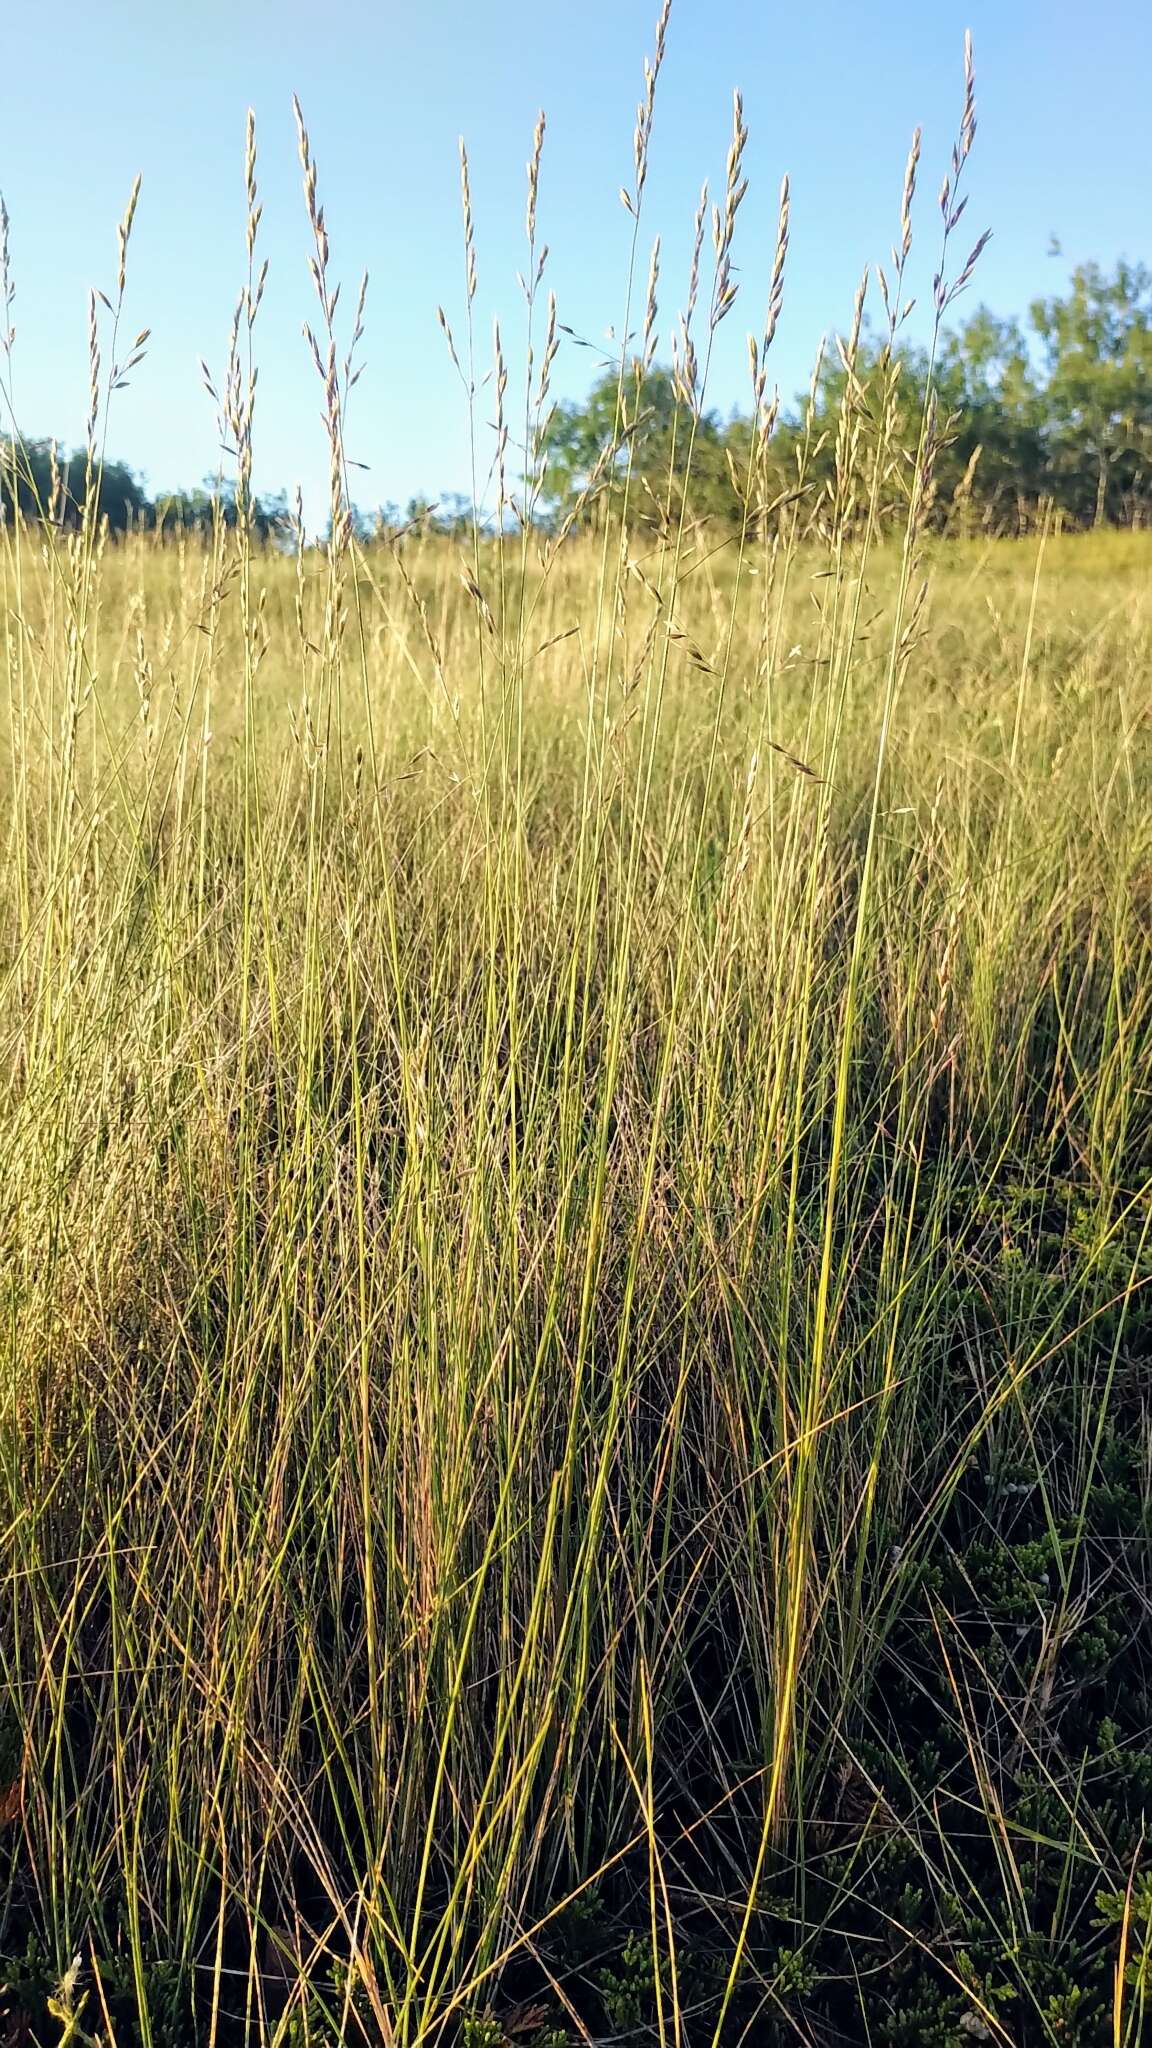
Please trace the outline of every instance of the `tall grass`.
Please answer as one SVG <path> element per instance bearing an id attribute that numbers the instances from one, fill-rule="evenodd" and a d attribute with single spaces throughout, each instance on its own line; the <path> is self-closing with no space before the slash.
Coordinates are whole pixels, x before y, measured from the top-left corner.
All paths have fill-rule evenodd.
<path id="1" fill-rule="evenodd" d="M 313 344 L 333 450 L 331 539 L 290 557 L 255 547 L 248 520 L 261 269 L 255 135 L 248 131 L 248 273 L 217 401 L 239 464 L 236 530 L 113 544 L 94 521 L 4 528 L 3 1180 L 5 1618 L 0 1635 L 9 2041 L 593 2041 L 1140 2041 L 1152 1916 L 1144 1825 L 1149 1645 L 1147 1400 L 1152 974 L 1148 548 L 1136 537 L 974 544 L 925 536 L 938 418 L 910 451 L 895 444 L 895 355 L 878 390 L 849 383 L 833 492 L 765 509 L 738 540 L 653 511 L 627 467 L 636 385 L 622 355 L 616 440 L 587 493 L 596 518 L 551 541 L 504 516 L 461 555 L 435 536 L 361 547 L 352 537 L 343 436 L 365 301 L 341 339 L 315 158 L 298 116 L 319 311 Z M 705 209 L 678 356 L 688 443 L 717 325 L 729 314 L 744 132 L 739 101 L 707 290 Z M 496 344 L 498 510 L 517 497 L 512 420 L 538 478 L 557 320 L 540 305 L 520 400 Z M 786 191 L 766 329 L 752 357 L 762 449 L 773 424 L 766 372 L 788 245 Z M 886 296 L 895 340 L 908 287 L 916 144 Z M 103 370 L 94 311 L 90 475 L 97 475 L 120 342 Z M 634 291 L 664 17 L 636 138 Z M 465 165 L 468 342 L 453 346 L 477 405 L 473 235 Z M 530 298 L 542 290 L 536 219 L 542 125 L 530 169 Z M 940 265 L 971 138 L 970 70 Z M 657 330 L 652 264 L 642 346 Z"/>

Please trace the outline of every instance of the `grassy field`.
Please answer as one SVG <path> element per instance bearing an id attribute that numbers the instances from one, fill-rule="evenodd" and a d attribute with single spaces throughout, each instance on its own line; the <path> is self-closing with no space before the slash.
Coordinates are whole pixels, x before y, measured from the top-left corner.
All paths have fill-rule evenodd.
<path id="1" fill-rule="evenodd" d="M 615 498 L 593 533 L 428 538 L 277 553 L 236 530 L 172 541 L 8 525 L 0 534 L 4 836 L 0 868 L 3 1610 L 0 1632 L 0 1808 L 5 2048 L 254 2043 L 672 2044 L 1112 2044 L 1146 2040 L 1152 1960 L 1152 1588 L 1149 1357 L 1152 1346 L 1152 536 L 934 539 L 925 528 L 932 428 L 904 461 L 875 409 L 849 391 L 835 493 L 778 507 L 741 543 Z M 228 385 L 244 479 L 246 385 Z M 340 504 L 340 380 L 328 385 Z"/>

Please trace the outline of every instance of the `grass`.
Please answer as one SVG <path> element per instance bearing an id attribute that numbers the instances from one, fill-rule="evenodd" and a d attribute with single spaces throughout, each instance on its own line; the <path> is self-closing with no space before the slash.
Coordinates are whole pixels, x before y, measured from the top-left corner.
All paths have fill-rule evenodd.
<path id="1" fill-rule="evenodd" d="M 291 556 L 255 549 L 245 525 L 179 541 L 10 525 L 2 531 L 6 825 L 0 887 L 3 994 L 4 1621 L 0 1634 L 0 1804 L 8 2043 L 603 2043 L 1138 2043 L 1145 2035 L 1152 1947 L 1148 1370 L 1152 1265 L 1152 820 L 1146 687 L 1152 643 L 1146 535 L 941 541 L 925 528 L 936 421 L 902 452 L 884 393 L 848 393 L 835 493 L 774 508 L 743 542 L 647 514 L 638 488 L 603 497 L 593 532 L 475 534 L 466 557 L 436 537 L 360 547 L 346 521 L 343 426 L 356 342 L 341 356 L 313 158 L 301 128 L 333 461 L 334 539 Z M 220 398 L 245 504 L 251 478 L 251 341 L 259 295 L 255 142 L 249 135 L 250 273 Z M 742 147 L 739 107 L 712 294 L 695 381 L 727 304 Z M 547 421 L 538 349 L 523 406 L 530 449 Z M 92 467 L 99 470 L 107 376 L 94 353 Z"/>

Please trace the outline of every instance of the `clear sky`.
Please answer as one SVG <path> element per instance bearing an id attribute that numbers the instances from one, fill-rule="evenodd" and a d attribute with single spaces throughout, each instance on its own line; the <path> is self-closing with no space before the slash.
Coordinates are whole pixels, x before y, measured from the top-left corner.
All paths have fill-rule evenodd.
<path id="1" fill-rule="evenodd" d="M 323 516 L 326 466 L 318 384 L 299 330 L 313 306 L 290 94 L 303 100 L 332 241 L 332 264 L 350 307 L 361 268 L 370 270 L 365 373 L 356 391 L 348 452 L 367 465 L 356 494 L 364 505 L 469 487 L 464 403 L 434 317 L 440 300 L 455 322 L 463 304 L 456 138 L 466 136 L 472 161 L 479 272 L 478 321 L 485 348 L 494 312 L 506 319 L 508 357 L 516 365 L 526 157 L 538 107 L 549 116 L 539 211 L 562 321 L 596 342 L 621 315 L 630 225 L 616 194 L 631 178 L 632 127 L 657 0 L 508 0 L 483 8 L 457 0 L 329 0 L 325 6 L 294 0 L 2 1 L 0 86 L 0 184 L 9 205 L 16 302 L 15 394 L 21 430 L 80 442 L 86 409 L 87 288 L 115 282 L 115 227 L 136 172 L 144 181 L 130 255 L 127 323 L 154 331 L 148 360 L 116 402 L 108 449 L 140 469 L 152 489 L 195 483 L 217 466 L 217 433 L 196 360 L 220 367 L 244 262 L 243 144 L 246 107 L 256 112 L 269 286 L 258 329 L 257 487 L 303 486 L 311 517 Z M 914 276 L 926 302 L 937 243 L 935 196 L 959 118 L 964 27 L 974 32 L 979 122 L 965 228 L 994 230 L 969 302 L 1018 313 L 1084 258 L 1152 257 L 1152 178 L 1147 149 L 1152 10 L 1145 0 L 920 0 L 834 0 L 789 9 L 735 0 L 674 0 L 653 141 L 644 233 L 664 236 L 660 328 L 668 335 L 683 293 L 695 200 L 702 177 L 722 184 L 734 85 L 744 90 L 751 186 L 737 235 L 741 296 L 727 323 L 710 397 L 723 410 L 746 401 L 745 333 L 762 325 L 780 175 L 793 178 L 792 250 L 773 375 L 787 399 L 805 384 L 820 334 L 846 325 L 859 272 L 892 243 L 910 130 L 925 129 Z M 556 368 L 562 396 L 585 389 L 594 358 L 566 344 Z"/>

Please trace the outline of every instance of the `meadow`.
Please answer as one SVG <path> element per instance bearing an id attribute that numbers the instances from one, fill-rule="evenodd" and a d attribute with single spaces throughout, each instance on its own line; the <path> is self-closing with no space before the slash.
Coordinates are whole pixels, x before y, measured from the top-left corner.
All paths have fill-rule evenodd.
<path id="1" fill-rule="evenodd" d="M 936 534 L 929 520 L 934 419 L 904 448 L 884 392 L 847 385 L 833 488 L 767 505 L 736 535 L 630 496 L 625 362 L 613 485 L 568 526 L 358 541 L 347 515 L 340 367 L 318 218 L 319 358 L 332 437 L 334 522 L 326 545 L 258 546 L 244 517 L 251 458 L 245 312 L 221 394 L 239 456 L 239 519 L 203 534 L 107 536 L 94 517 L 0 530 L 3 623 L 0 1170 L 4 1611 L 0 1623 L 0 1865 L 5 2048 L 254 2043 L 673 2044 L 1113 2044 L 1147 2039 L 1152 1951 L 1149 1349 L 1152 1345 L 1152 537 L 1138 533 Z M 711 319 L 726 312 L 722 217 Z"/>

